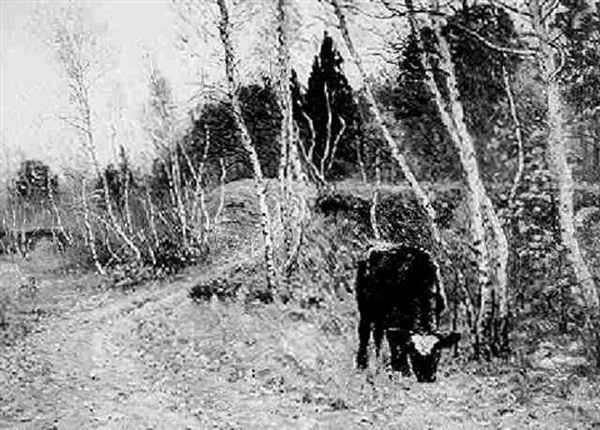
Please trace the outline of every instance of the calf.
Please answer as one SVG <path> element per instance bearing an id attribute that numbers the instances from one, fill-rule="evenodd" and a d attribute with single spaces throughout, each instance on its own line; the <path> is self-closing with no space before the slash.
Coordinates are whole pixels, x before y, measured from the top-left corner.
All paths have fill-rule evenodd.
<path id="1" fill-rule="evenodd" d="M 410 367 L 419 382 L 434 382 L 441 349 L 455 344 L 461 338 L 458 333 L 443 335 L 437 333 L 436 329 L 439 323 L 439 316 L 445 305 L 444 297 L 439 285 L 439 270 L 428 252 L 418 248 L 399 245 L 389 245 L 371 249 L 366 259 L 358 263 L 356 291 L 360 319 L 358 331 L 359 337 L 359 346 L 356 359 L 358 369 L 365 369 L 368 365 L 368 344 L 372 329 L 377 356 L 379 356 L 384 331 L 390 348 L 392 369 L 401 371 L 405 375 L 410 375 Z"/>

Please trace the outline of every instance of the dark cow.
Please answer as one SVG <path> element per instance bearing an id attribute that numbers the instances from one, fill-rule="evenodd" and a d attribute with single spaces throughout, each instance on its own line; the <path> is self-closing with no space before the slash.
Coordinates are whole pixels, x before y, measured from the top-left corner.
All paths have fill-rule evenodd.
<path id="1" fill-rule="evenodd" d="M 379 356 L 382 338 L 385 331 L 391 353 L 391 361 L 392 369 L 401 371 L 404 375 L 410 375 L 410 367 L 419 382 L 434 382 L 441 349 L 455 344 L 461 338 L 458 333 L 442 335 L 436 332 L 439 321 L 439 316 L 445 305 L 445 299 L 439 286 L 439 270 L 429 253 L 419 248 L 399 245 L 376 246 L 370 250 L 366 259 L 358 263 L 356 290 L 360 319 L 358 332 L 359 336 L 359 347 L 356 359 L 358 369 L 365 369 L 368 365 L 368 344 L 372 329 L 377 356 Z"/>

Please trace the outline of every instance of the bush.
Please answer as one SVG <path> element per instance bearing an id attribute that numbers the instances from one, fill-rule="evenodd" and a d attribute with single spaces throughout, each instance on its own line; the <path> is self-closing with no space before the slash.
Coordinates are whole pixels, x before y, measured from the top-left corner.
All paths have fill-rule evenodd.
<path id="1" fill-rule="evenodd" d="M 22 161 L 11 190 L 12 195 L 23 201 L 38 203 L 47 199 L 50 191 L 53 195 L 58 195 L 58 179 L 56 175 L 52 174 L 50 167 L 41 161 L 33 159 Z"/>

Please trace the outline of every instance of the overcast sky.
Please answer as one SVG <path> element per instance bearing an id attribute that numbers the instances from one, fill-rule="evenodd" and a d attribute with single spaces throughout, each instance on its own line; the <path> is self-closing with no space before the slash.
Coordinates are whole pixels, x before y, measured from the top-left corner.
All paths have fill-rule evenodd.
<path id="1" fill-rule="evenodd" d="M 0 79 L 2 151 L 0 155 L 6 165 L 8 156 L 17 162 L 24 157 L 36 157 L 46 159 L 56 168 L 68 163 L 79 150 L 67 126 L 55 118 L 67 109 L 68 104 L 65 95 L 65 84 L 51 48 L 47 43 L 49 31 L 44 21 L 59 1 L 50 2 L 19 0 L 0 0 L 1 33 L 0 46 L 1 71 Z M 88 13 L 84 17 L 103 34 L 101 42 L 111 46 L 112 65 L 94 91 L 94 108 L 102 120 L 117 103 L 128 119 L 139 120 L 143 104 L 147 98 L 148 53 L 152 56 L 160 69 L 173 81 L 179 83 L 188 80 L 181 74 L 181 56 L 173 43 L 175 34 L 173 9 L 169 0 L 132 0 L 86 1 L 82 3 Z M 111 151 L 106 139 L 98 138 L 98 151 L 105 160 Z M 138 135 L 130 143 L 134 150 L 141 150 Z"/>
<path id="2" fill-rule="evenodd" d="M 111 65 L 94 90 L 93 107 L 97 115 L 97 123 L 107 125 L 117 110 L 123 114 L 117 138 L 111 139 L 109 129 L 99 127 L 97 140 L 100 159 L 106 163 L 115 152 L 115 142 L 122 143 L 138 161 L 143 160 L 141 154 L 148 153 L 147 142 L 141 127 L 142 109 L 148 98 L 147 79 L 150 60 L 165 74 L 173 86 L 176 100 L 182 106 L 189 104 L 192 96 L 198 88 L 200 70 L 214 80 L 221 72 L 214 59 L 210 65 L 206 58 L 193 60 L 178 42 L 180 34 L 192 35 L 179 18 L 171 0 L 82 0 L 74 2 L 84 11 L 85 25 L 93 27 L 101 37 L 99 42 L 110 48 Z M 73 134 L 57 117 L 68 110 L 68 101 L 65 95 L 65 83 L 48 41 L 50 32 L 48 16 L 52 16 L 54 10 L 68 3 L 61 0 L 0 0 L 0 96 L 1 100 L 0 121 L 0 167 L 5 175 L 8 166 L 12 172 L 21 160 L 34 157 L 42 159 L 58 170 L 79 165 L 84 157 L 81 148 Z M 301 79 L 305 79 L 324 30 L 328 26 L 316 0 L 299 0 L 298 20 L 302 23 L 294 38 L 294 66 L 299 70 Z M 260 36 L 260 26 L 268 27 L 260 13 L 255 14 L 252 23 L 242 16 L 238 21 L 237 30 L 241 53 L 249 58 L 261 49 L 267 52 L 275 52 L 267 46 L 254 44 L 252 39 Z M 355 25 L 357 42 L 374 69 L 376 60 L 368 54 L 379 49 L 382 43 L 375 33 Z M 206 18 L 201 32 L 213 31 L 212 23 Z M 359 84 L 350 66 L 348 72 L 352 83 Z M 249 59 L 241 62 L 251 68 L 254 63 Z M 201 49 L 204 56 L 210 55 L 210 49 Z"/>

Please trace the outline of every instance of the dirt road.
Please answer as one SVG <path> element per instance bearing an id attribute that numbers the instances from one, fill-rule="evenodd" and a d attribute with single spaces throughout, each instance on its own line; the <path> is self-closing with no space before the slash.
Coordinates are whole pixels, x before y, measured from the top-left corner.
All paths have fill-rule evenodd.
<path id="1" fill-rule="evenodd" d="M 185 297 L 185 290 L 146 290 L 127 294 L 112 291 L 92 294 L 74 301 L 71 309 L 63 310 L 41 322 L 34 332 L 1 357 L 2 417 L 0 427 L 11 426 L 36 429 L 47 428 L 162 428 L 160 423 L 167 424 L 164 428 L 193 428 L 196 421 L 177 408 L 177 402 L 169 394 L 153 388 L 144 377 L 144 371 L 137 349 L 138 343 L 132 337 L 132 314 L 142 311 L 144 302 L 177 295 Z"/>

